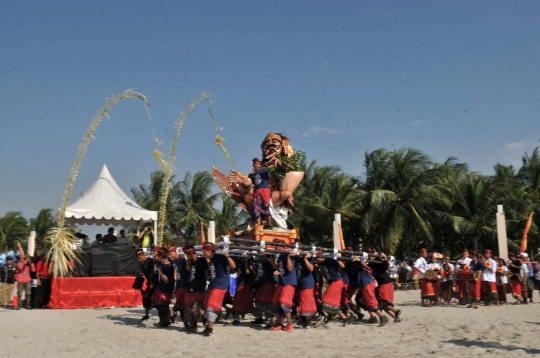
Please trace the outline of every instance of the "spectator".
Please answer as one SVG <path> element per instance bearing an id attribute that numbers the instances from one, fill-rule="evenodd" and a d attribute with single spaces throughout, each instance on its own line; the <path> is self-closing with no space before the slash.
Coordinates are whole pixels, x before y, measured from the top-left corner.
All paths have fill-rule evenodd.
<path id="1" fill-rule="evenodd" d="M 120 230 L 119 236 L 118 236 L 117 240 L 117 244 L 121 246 L 129 246 L 129 238 L 125 236 L 125 230 Z"/>
<path id="2" fill-rule="evenodd" d="M 95 247 L 99 246 L 103 244 L 103 239 L 102 234 L 98 234 L 96 235 L 96 239 L 93 243 L 92 241 L 92 246 Z"/>
<path id="3" fill-rule="evenodd" d="M 31 273 L 36 271 L 35 267 L 32 261 L 32 257 L 27 255 L 25 258 L 17 263 L 16 274 L 15 278 L 18 283 L 18 307 L 15 309 L 20 309 L 22 305 L 22 297 L 23 291 L 25 294 L 26 308 L 31 310 L 31 286 L 32 284 Z"/>
<path id="4" fill-rule="evenodd" d="M 15 278 L 16 268 L 13 264 L 13 260 L 11 256 L 6 257 L 6 264 L 1 270 L 0 283 L 1 281 L 0 301 L 0 305 L 5 308 L 11 304 L 11 297 L 15 284 Z"/>
<path id="5" fill-rule="evenodd" d="M 146 224 L 145 227 L 139 236 L 140 244 L 140 248 L 148 248 L 153 244 L 154 240 L 154 235 L 153 228 L 149 225 L 151 224 Z"/>
<path id="6" fill-rule="evenodd" d="M 36 292 L 36 297 L 34 297 L 34 306 L 37 308 L 45 308 L 49 302 L 51 290 L 51 276 L 49 270 L 50 267 L 47 261 L 45 256 L 41 256 L 39 260 L 36 265 L 37 281 L 38 286 Z"/>
<path id="7" fill-rule="evenodd" d="M 113 244 L 117 243 L 117 238 L 114 234 L 114 228 L 112 227 L 111 226 L 108 230 L 108 234 L 104 236 L 103 241 L 104 244 Z"/>

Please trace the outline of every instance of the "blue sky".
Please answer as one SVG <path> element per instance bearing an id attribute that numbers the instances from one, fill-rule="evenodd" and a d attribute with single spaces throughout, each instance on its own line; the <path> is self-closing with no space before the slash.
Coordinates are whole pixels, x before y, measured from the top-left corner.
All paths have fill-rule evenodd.
<path id="1" fill-rule="evenodd" d="M 268 131 L 282 132 L 291 137 L 291 144 L 322 164 L 338 165 L 348 173 L 361 176 L 364 152 L 383 147 L 389 149 L 410 146 L 421 149 L 438 161 L 454 155 L 474 169 L 491 175 L 495 163 L 520 165 L 522 155 L 540 143 L 540 70 L 540 8 L 536 1 L 489 1 L 473 3 L 410 1 L 61 1 L 3 2 L 0 8 L 0 179 L 0 216 L 9 210 L 21 211 L 26 217 L 34 217 L 42 207 L 58 208 L 66 180 L 81 137 L 106 97 L 132 87 L 148 96 L 158 137 L 167 142 L 180 110 L 203 90 L 213 95 L 213 112 L 235 163 L 231 166 L 213 143 L 215 132 L 204 104 L 196 108 L 185 123 L 176 155 L 178 174 L 182 178 L 186 171 L 209 170 L 212 164 L 227 173 L 230 169 L 249 170 L 251 158 L 259 154 L 258 145 Z M 151 173 L 159 168 L 152 156 L 154 146 L 150 125 L 142 104 L 132 99 L 119 103 L 98 129 L 80 170 L 71 200 L 85 191 L 97 176 L 104 163 L 126 193 L 140 183 L 148 184 Z"/>

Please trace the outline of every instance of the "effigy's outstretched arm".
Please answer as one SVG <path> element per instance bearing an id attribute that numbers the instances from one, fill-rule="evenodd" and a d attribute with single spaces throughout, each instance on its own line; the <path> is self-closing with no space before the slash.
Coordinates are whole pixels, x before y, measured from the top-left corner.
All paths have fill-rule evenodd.
<path id="1" fill-rule="evenodd" d="M 234 185 L 238 192 L 242 194 L 247 193 L 251 190 L 252 181 L 249 177 L 249 176 L 243 174 L 233 169 L 233 170 L 230 171 L 229 178 L 231 185 Z"/>

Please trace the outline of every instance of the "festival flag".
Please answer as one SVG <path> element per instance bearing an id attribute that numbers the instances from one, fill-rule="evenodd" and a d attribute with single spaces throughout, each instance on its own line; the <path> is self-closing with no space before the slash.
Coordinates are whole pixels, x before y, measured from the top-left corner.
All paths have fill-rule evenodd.
<path id="1" fill-rule="evenodd" d="M 204 232 L 204 227 L 202 221 L 200 221 L 200 225 L 201 239 L 201 245 L 205 243 L 206 242 Z"/>
<path id="2" fill-rule="evenodd" d="M 20 253 L 21 260 L 23 260 L 25 256 L 22 247 L 18 241 L 17 242 L 17 246 Z"/>
<path id="3" fill-rule="evenodd" d="M 527 236 L 531 225 L 532 219 L 534 212 L 531 212 L 527 221 L 523 234 L 521 246 L 521 253 L 525 252 L 525 251 L 527 247 Z"/>
<path id="4" fill-rule="evenodd" d="M 343 236 L 341 223 L 338 223 L 339 229 L 339 233 L 340 243 L 339 241 L 340 246 L 339 248 L 340 250 L 344 250 L 345 248 L 344 240 Z"/>

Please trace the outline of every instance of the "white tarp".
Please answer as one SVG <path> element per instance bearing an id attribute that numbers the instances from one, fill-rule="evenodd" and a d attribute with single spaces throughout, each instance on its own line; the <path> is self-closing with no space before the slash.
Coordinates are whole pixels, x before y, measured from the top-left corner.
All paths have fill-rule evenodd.
<path id="1" fill-rule="evenodd" d="M 127 196 L 115 181 L 107 169 L 106 165 L 103 165 L 101 172 L 96 180 L 84 194 L 68 206 L 65 216 L 66 218 L 66 223 L 84 225 L 96 225 L 119 226 L 132 225 L 149 221 L 157 222 L 157 212 L 147 210 L 139 206 L 134 200 Z"/>

